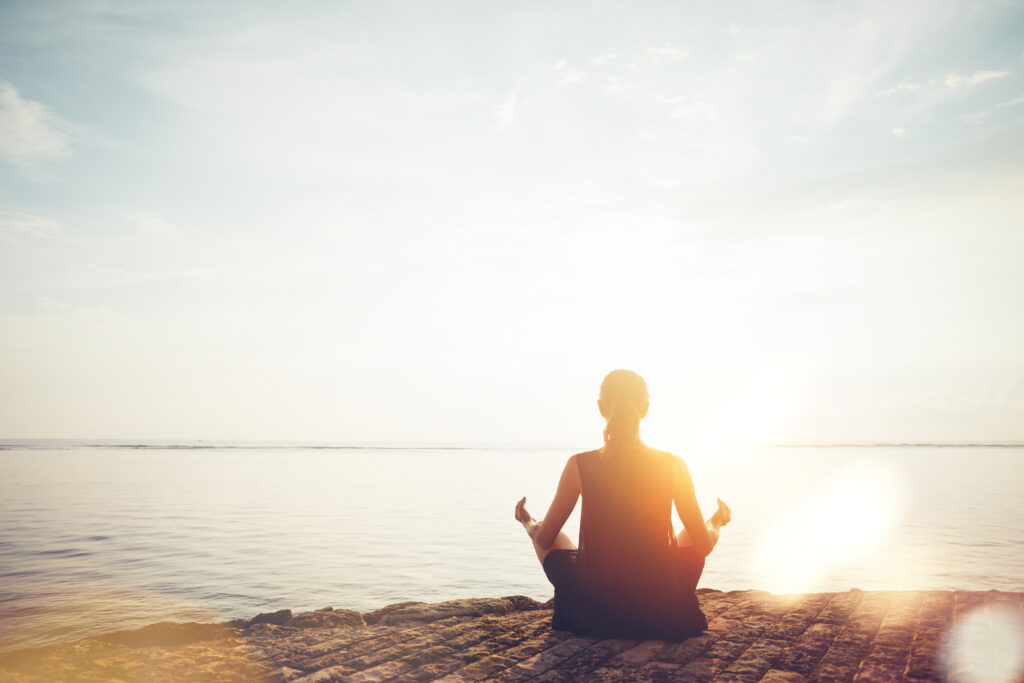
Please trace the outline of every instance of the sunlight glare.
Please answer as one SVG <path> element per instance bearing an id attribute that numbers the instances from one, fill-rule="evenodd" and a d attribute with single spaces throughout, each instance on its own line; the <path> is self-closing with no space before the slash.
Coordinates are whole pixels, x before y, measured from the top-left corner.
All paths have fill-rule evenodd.
<path id="1" fill-rule="evenodd" d="M 704 459 L 721 463 L 729 461 L 731 456 L 744 450 L 736 447 L 755 445 L 769 445 L 775 442 L 798 411 L 803 392 L 792 370 L 779 364 L 770 364 L 760 368 L 735 392 L 709 410 L 695 432 L 691 450 Z"/>
<path id="2" fill-rule="evenodd" d="M 949 680 L 966 683 L 1007 683 L 1017 680 L 1024 671 L 1024 620 L 1019 611 L 1008 605 L 986 605 L 971 611 L 965 616 L 957 620 L 946 634 L 942 654 L 942 664 Z"/>
<path id="3" fill-rule="evenodd" d="M 830 570 L 868 557 L 894 526 L 901 512 L 902 488 L 891 470 L 871 461 L 860 461 L 849 465 L 835 473 L 816 493 L 802 500 L 791 501 L 768 529 L 762 538 L 760 551 L 761 565 L 770 591 L 782 593 L 813 591 Z"/>

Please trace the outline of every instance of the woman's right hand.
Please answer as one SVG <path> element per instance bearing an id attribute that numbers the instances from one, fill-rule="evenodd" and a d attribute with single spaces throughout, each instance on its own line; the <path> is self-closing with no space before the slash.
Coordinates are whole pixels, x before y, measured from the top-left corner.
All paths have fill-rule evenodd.
<path id="1" fill-rule="evenodd" d="M 524 497 L 517 502 L 515 509 L 515 519 L 521 523 L 526 524 L 535 520 L 526 509 L 525 506 L 526 498 Z"/>

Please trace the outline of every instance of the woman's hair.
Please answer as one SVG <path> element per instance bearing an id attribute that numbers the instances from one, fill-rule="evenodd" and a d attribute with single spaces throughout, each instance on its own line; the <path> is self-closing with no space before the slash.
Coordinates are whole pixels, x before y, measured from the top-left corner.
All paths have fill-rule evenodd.
<path id="1" fill-rule="evenodd" d="M 600 400 L 604 410 L 607 423 L 604 431 L 605 453 L 620 452 L 623 448 L 633 444 L 638 436 L 640 419 L 646 414 L 649 401 L 647 386 L 643 378 L 633 371 L 618 369 L 609 372 L 602 382 L 600 390 Z"/>

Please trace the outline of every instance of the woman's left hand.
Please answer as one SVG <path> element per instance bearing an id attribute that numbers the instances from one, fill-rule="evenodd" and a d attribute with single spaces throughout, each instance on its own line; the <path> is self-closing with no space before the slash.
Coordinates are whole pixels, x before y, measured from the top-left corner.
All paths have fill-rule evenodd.
<path id="1" fill-rule="evenodd" d="M 731 510 L 721 499 L 717 499 L 718 507 L 716 511 L 712 516 L 710 521 L 717 527 L 722 527 L 727 525 L 731 520 Z"/>

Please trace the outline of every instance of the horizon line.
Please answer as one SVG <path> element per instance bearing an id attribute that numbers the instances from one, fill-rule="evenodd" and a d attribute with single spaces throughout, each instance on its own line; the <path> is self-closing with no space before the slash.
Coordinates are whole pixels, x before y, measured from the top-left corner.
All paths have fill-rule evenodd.
<path id="1" fill-rule="evenodd" d="M 283 440 L 271 439 L 248 440 L 238 439 L 139 439 L 94 438 L 90 439 L 72 438 L 0 438 L 0 449 L 49 443 L 72 444 L 82 448 L 163 449 L 271 449 L 348 450 L 368 449 L 391 450 L 410 448 L 425 450 L 461 450 L 484 449 L 496 450 L 522 448 L 559 449 L 578 449 L 581 444 L 541 442 L 481 442 L 379 441 Z M 908 441 L 871 441 L 867 442 L 803 442 L 781 443 L 740 443 L 726 445 L 731 448 L 974 448 L 1024 448 L 1024 441 L 958 441 L 954 442 Z"/>

